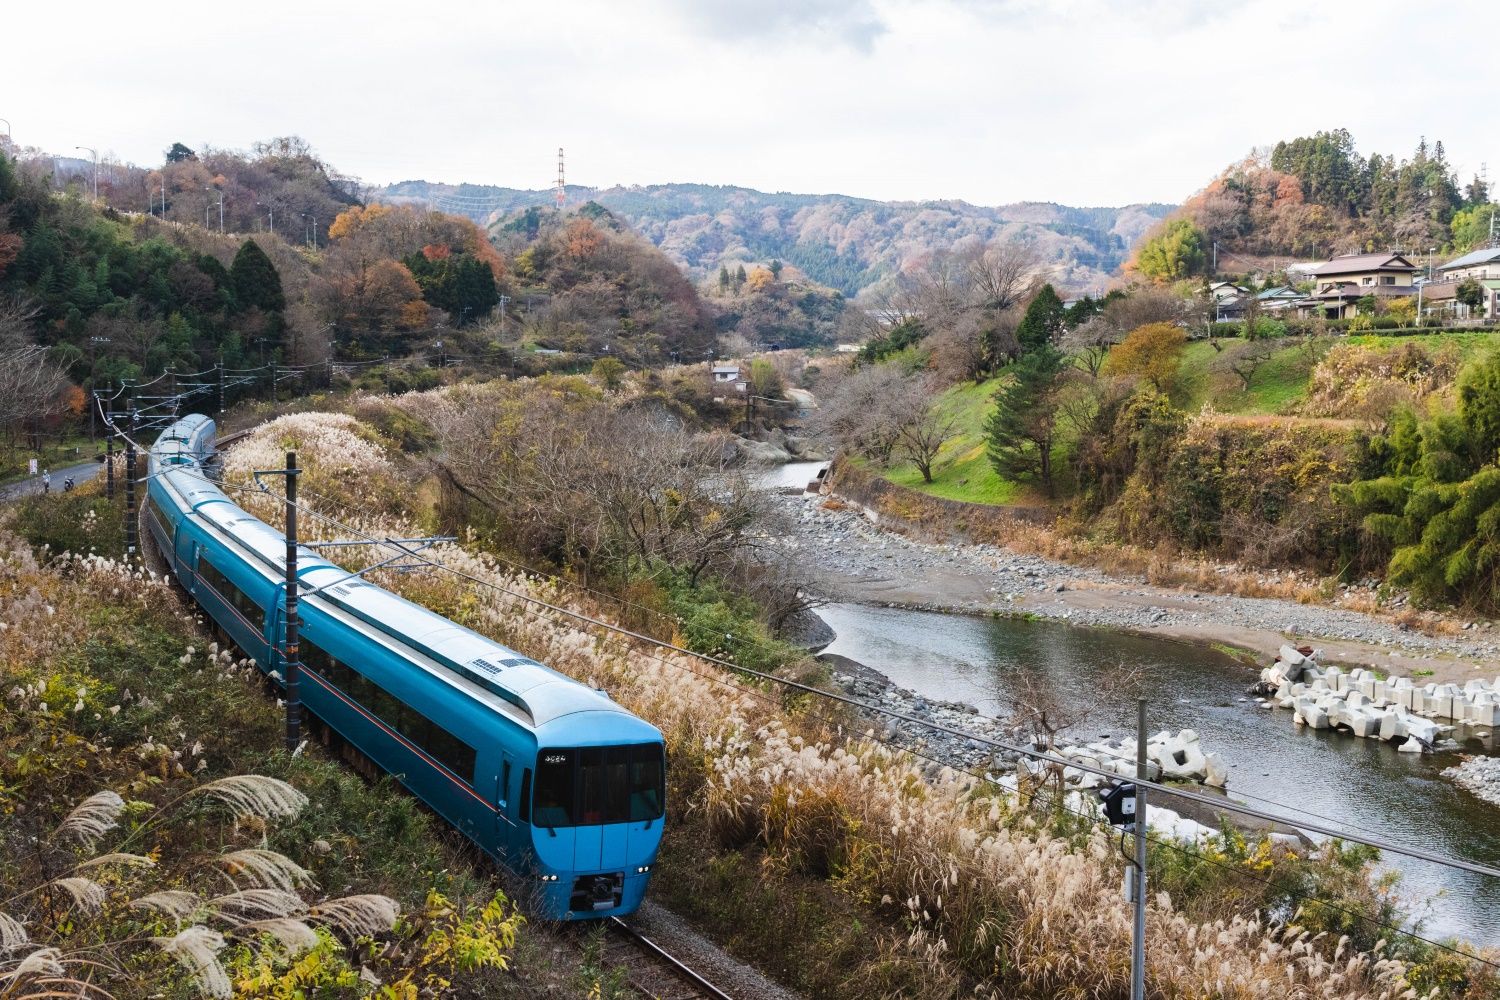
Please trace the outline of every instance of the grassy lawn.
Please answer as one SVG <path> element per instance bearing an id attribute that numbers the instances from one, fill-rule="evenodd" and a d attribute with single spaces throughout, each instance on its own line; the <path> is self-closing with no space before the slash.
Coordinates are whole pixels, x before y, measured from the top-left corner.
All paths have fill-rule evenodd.
<path id="1" fill-rule="evenodd" d="M 978 384 L 967 384 L 947 390 L 943 397 L 943 407 L 958 419 L 959 434 L 945 445 L 934 465 L 934 483 L 923 483 L 920 472 L 911 464 L 897 465 L 883 474 L 892 482 L 935 496 L 963 501 L 991 504 L 1013 503 L 1028 491 L 1025 486 L 1000 477 L 990 465 L 986 455 L 983 429 L 985 421 L 993 408 L 993 397 L 1003 380 L 998 378 Z"/>
<path id="2" fill-rule="evenodd" d="M 1208 341 L 1191 341 L 1183 351 L 1179 369 L 1179 383 L 1173 394 L 1173 403 L 1191 414 L 1210 404 L 1217 412 L 1247 416 L 1291 414 L 1306 394 L 1316 359 L 1299 340 L 1277 350 L 1255 373 L 1247 390 L 1235 375 L 1213 371 L 1214 360 L 1221 355 Z M 1000 477 L 990 465 L 986 457 L 983 426 L 993 407 L 993 396 L 1002 384 L 1003 376 L 977 385 L 966 384 L 945 391 L 942 405 L 958 419 L 959 433 L 943 447 L 934 466 L 934 482 L 925 484 L 917 468 L 910 464 L 898 464 L 882 473 L 889 481 L 933 496 L 969 502 L 1001 505 L 1032 499 L 1032 488 Z M 1487 332 L 1450 332 L 1413 337 L 1366 334 L 1335 339 L 1330 342 L 1385 347 L 1417 340 L 1432 351 L 1449 342 L 1457 344 L 1466 362 L 1500 348 L 1500 334 Z M 1056 464 L 1062 466 L 1073 441 L 1061 441 Z M 1220 342 L 1226 349 L 1238 341 L 1227 339 Z"/>
<path id="3" fill-rule="evenodd" d="M 1305 348 L 1295 344 L 1279 350 L 1255 372 L 1247 392 L 1236 375 L 1214 372 L 1211 366 L 1220 355 L 1208 341 L 1195 341 L 1188 344 L 1184 351 L 1179 371 L 1180 389 L 1174 396 L 1174 402 L 1189 412 L 1195 412 L 1207 403 L 1220 412 L 1251 415 L 1282 413 L 1305 395 L 1312 366 Z M 1221 341 L 1227 347 L 1237 341 Z"/>

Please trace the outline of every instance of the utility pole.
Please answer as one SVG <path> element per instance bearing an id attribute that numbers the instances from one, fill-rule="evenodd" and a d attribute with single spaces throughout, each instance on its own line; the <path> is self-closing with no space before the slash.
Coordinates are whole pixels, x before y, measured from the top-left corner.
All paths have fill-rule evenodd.
<path id="1" fill-rule="evenodd" d="M 1146 906 L 1147 826 L 1146 784 L 1149 779 L 1147 759 L 1146 700 L 1141 696 L 1137 701 L 1137 779 L 1135 790 L 1135 864 L 1132 881 L 1134 910 L 1133 917 L 1133 936 L 1131 1000 L 1145 1000 L 1145 930 Z"/>
<path id="2" fill-rule="evenodd" d="M 293 753 L 301 742 L 300 659 L 299 641 L 297 559 L 297 485 L 299 472 L 295 450 L 286 453 L 285 519 L 286 523 L 285 644 L 284 664 L 286 688 L 286 750 Z"/>
<path id="3" fill-rule="evenodd" d="M 133 564 L 136 556 L 138 519 L 136 508 L 136 495 L 135 484 L 137 465 L 137 455 L 135 441 L 137 425 L 137 411 L 133 400 L 129 409 L 129 436 L 126 443 L 125 489 L 126 499 L 125 524 L 126 558 L 127 564 Z"/>
<path id="4" fill-rule="evenodd" d="M 222 417 L 225 407 L 225 373 L 222 354 L 217 364 L 218 386 L 218 393 L 219 397 L 218 406 L 218 412 Z"/>
<path id="5" fill-rule="evenodd" d="M 507 303 L 512 299 L 509 296 L 502 294 L 498 298 L 498 303 L 500 310 L 500 332 L 502 339 L 505 332 L 506 313 L 505 311 Z"/>
<path id="6" fill-rule="evenodd" d="M 270 383 L 271 397 L 272 403 L 276 402 L 278 395 L 278 371 L 277 362 L 273 359 L 270 368 L 271 381 Z"/>
<path id="7" fill-rule="evenodd" d="M 115 435 L 111 422 L 113 415 L 112 411 L 106 410 L 104 415 L 107 424 L 106 429 L 105 475 L 106 479 L 106 498 L 112 501 L 114 494 L 113 443 Z"/>

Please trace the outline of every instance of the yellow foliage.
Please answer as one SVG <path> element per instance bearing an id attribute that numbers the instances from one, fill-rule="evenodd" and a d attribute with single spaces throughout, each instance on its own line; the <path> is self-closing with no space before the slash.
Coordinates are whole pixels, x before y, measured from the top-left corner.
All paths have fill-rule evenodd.
<path id="1" fill-rule="evenodd" d="M 1159 392 L 1168 393 L 1175 383 L 1181 354 L 1186 344 L 1186 332 L 1173 323 L 1152 323 L 1137 328 L 1110 352 L 1109 367 L 1114 373 L 1140 378 L 1148 382 Z"/>
<path id="2" fill-rule="evenodd" d="M 331 241 L 354 235 L 367 225 L 388 214 L 391 210 L 390 206 L 376 203 L 368 206 L 354 206 L 339 214 L 329 228 L 328 236 Z"/>
<path id="3" fill-rule="evenodd" d="M 760 292 L 774 284 L 775 278 L 768 269 L 757 267 L 749 273 L 746 284 L 749 291 L 753 293 Z"/>

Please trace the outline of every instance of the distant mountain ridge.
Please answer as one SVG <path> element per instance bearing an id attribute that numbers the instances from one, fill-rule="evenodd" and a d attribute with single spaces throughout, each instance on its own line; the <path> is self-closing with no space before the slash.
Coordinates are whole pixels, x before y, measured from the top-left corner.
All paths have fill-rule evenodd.
<path id="1" fill-rule="evenodd" d="M 766 193 L 744 187 L 683 183 L 605 188 L 569 186 L 566 191 L 569 206 L 594 200 L 627 222 L 697 278 L 709 277 L 721 267 L 777 258 L 796 266 L 813 280 L 851 296 L 889 281 L 903 266 L 929 252 L 971 240 L 1019 239 L 1033 242 L 1052 269 L 1049 280 L 1062 289 L 1079 292 L 1102 290 L 1127 257 L 1133 244 L 1175 206 L 1159 204 L 1082 208 L 1033 201 L 986 208 L 957 200 L 887 202 L 841 195 Z M 491 224 L 527 207 L 551 205 L 555 194 L 551 189 L 526 190 L 483 185 L 405 181 L 370 192 L 370 199 L 395 203 L 417 203 Z"/>

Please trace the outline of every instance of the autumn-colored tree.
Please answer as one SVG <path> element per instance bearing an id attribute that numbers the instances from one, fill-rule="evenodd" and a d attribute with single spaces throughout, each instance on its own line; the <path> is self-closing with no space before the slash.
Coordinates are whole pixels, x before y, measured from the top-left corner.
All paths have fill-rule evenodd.
<path id="1" fill-rule="evenodd" d="M 1180 359 L 1186 344 L 1186 333 L 1182 328 L 1170 323 L 1152 323 L 1135 329 L 1110 353 L 1109 366 L 1114 373 L 1144 380 L 1160 393 L 1169 394 L 1177 383 Z"/>
<path id="2" fill-rule="evenodd" d="M 770 270 L 758 267 L 750 271 L 745 285 L 752 294 L 764 291 L 775 283 L 775 278 Z"/>
<path id="3" fill-rule="evenodd" d="M 564 235 L 564 252 L 575 259 L 586 260 L 594 256 L 598 251 L 603 241 L 602 236 L 593 224 L 588 219 L 575 219 L 566 229 Z"/>
<path id="4" fill-rule="evenodd" d="M 75 384 L 70 383 L 60 394 L 58 402 L 61 413 L 70 418 L 77 418 L 84 413 L 87 402 L 87 397 L 82 388 Z"/>

